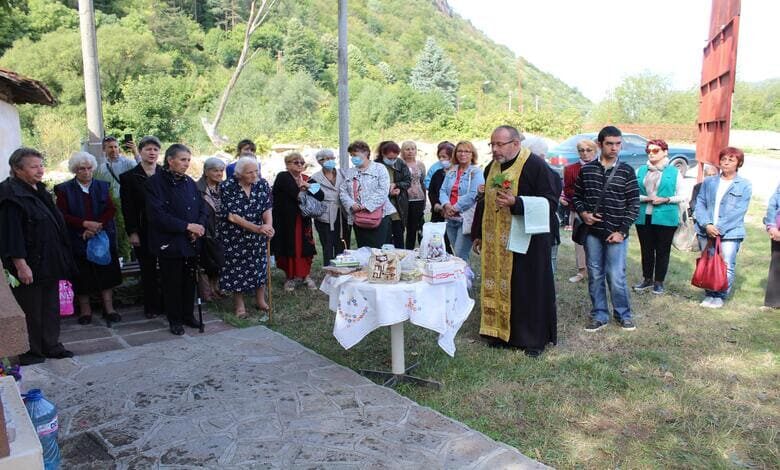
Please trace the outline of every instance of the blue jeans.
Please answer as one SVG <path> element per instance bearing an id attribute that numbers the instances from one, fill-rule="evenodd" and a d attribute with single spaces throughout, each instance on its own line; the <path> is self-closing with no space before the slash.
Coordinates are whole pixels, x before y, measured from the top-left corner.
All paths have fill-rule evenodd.
<path id="1" fill-rule="evenodd" d="M 705 296 L 724 299 L 731 293 L 735 276 L 736 259 L 742 240 L 740 239 L 734 239 L 730 240 L 721 240 L 721 254 L 723 259 L 727 266 L 728 290 L 720 292 L 705 290 Z M 706 237 L 698 236 L 699 247 L 703 251 L 707 244 L 708 238 Z M 710 253 L 714 253 L 714 241 Z"/>
<path id="2" fill-rule="evenodd" d="M 609 311 L 607 297 L 607 284 L 609 288 L 613 309 L 613 316 L 618 321 L 632 318 L 628 288 L 626 282 L 626 259 L 628 243 L 627 239 L 620 243 L 608 243 L 593 235 L 588 235 L 584 247 L 586 252 L 589 294 L 592 302 L 591 318 L 604 323 L 609 322 Z"/>
<path id="3" fill-rule="evenodd" d="M 462 230 L 462 221 L 449 219 L 448 218 L 446 228 L 446 234 L 450 242 L 454 255 L 459 257 L 465 261 L 469 262 L 469 256 L 472 246 L 472 240 L 470 235 L 464 234 Z"/>

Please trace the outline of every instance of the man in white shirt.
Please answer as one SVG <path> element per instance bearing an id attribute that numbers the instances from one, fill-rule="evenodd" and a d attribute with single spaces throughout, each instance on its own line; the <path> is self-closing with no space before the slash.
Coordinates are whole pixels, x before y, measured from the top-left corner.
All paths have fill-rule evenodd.
<path id="1" fill-rule="evenodd" d="M 108 136 L 103 139 L 102 148 L 105 156 L 105 160 L 98 164 L 98 168 L 94 171 L 94 177 L 100 180 L 108 182 L 113 195 L 116 199 L 120 197 L 120 183 L 119 176 L 123 173 L 135 167 L 137 163 L 134 159 L 126 157 L 120 154 L 119 144 L 116 138 L 112 136 Z"/>

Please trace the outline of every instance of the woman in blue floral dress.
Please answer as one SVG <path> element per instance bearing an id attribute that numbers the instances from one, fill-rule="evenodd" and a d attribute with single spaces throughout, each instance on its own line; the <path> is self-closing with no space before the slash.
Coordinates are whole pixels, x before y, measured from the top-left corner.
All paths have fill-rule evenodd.
<path id="1" fill-rule="evenodd" d="M 225 248 L 225 262 L 220 274 L 220 287 L 223 292 L 233 292 L 235 313 L 237 317 L 246 317 L 246 309 L 242 294 L 254 292 L 260 313 L 266 314 L 269 308 L 265 298 L 265 287 L 267 283 L 267 243 L 274 234 L 272 223 L 272 199 L 270 186 L 266 180 L 259 177 L 256 160 L 242 156 L 236 164 L 234 176 L 221 184 L 221 206 L 218 214 L 219 224 L 219 237 Z"/>

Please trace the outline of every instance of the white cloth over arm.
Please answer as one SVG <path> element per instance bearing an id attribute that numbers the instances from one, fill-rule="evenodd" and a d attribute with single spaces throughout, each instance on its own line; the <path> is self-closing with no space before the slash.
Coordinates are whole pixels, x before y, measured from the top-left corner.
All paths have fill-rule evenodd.
<path id="1" fill-rule="evenodd" d="M 526 254 L 531 240 L 532 235 L 542 233 L 550 233 L 549 218 L 549 202 L 545 197 L 529 196 L 520 196 L 523 203 L 524 215 L 513 215 L 510 233 L 507 243 L 507 250 L 522 254 Z"/>

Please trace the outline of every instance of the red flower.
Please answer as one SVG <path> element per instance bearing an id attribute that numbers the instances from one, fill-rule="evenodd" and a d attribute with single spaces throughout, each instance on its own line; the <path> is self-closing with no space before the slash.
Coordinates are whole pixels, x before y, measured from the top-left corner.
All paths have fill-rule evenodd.
<path id="1" fill-rule="evenodd" d="M 512 184 L 510 180 L 506 180 L 502 182 L 502 188 L 505 189 L 510 189 Z"/>

